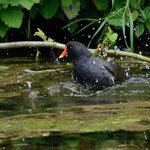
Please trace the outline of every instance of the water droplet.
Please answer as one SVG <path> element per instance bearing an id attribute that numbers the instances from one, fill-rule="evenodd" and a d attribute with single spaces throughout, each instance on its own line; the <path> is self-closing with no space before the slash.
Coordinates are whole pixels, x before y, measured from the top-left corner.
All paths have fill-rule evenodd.
<path id="1" fill-rule="evenodd" d="M 117 48 L 116 44 L 114 47 L 115 51 Z"/>
<path id="2" fill-rule="evenodd" d="M 150 68 L 147 64 L 146 67 L 146 69 L 150 69 Z"/>
<path id="3" fill-rule="evenodd" d="M 95 64 L 95 61 L 93 61 L 93 64 Z"/>
<path id="4" fill-rule="evenodd" d="M 88 35 L 88 38 L 91 38 L 91 35 Z"/>
<path id="5" fill-rule="evenodd" d="M 31 88 L 32 84 L 32 82 L 28 81 L 26 82 L 29 88 Z"/>
<path id="6" fill-rule="evenodd" d="M 110 56 L 109 58 L 108 56 L 107 61 L 110 62 L 111 60 Z"/>
<path id="7" fill-rule="evenodd" d="M 140 50 L 139 52 L 140 56 L 142 53 Z"/>
<path id="8" fill-rule="evenodd" d="M 145 44 L 146 47 L 148 47 L 148 44 Z"/>
<path id="9" fill-rule="evenodd" d="M 17 82 L 18 83 L 21 81 L 18 79 Z"/>
<path id="10" fill-rule="evenodd" d="M 98 79 L 96 79 L 96 83 L 98 83 Z"/>
<path id="11" fill-rule="evenodd" d="M 64 113 L 62 109 L 60 112 L 62 115 Z"/>

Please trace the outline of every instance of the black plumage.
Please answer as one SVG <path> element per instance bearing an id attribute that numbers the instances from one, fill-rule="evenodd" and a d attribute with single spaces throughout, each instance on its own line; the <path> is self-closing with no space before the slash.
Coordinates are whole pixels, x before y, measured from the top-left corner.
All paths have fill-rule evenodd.
<path id="1" fill-rule="evenodd" d="M 75 80 L 76 81 L 81 84 L 91 85 L 102 86 L 111 86 L 115 84 L 119 81 L 120 81 L 124 80 L 125 76 L 125 72 L 123 68 L 119 65 L 110 63 L 100 58 L 96 57 L 94 57 L 91 53 L 86 47 L 85 45 L 76 41 L 71 41 L 66 44 L 67 49 L 67 54 L 72 58 L 73 62 L 73 67 L 74 71 L 73 76 Z"/>

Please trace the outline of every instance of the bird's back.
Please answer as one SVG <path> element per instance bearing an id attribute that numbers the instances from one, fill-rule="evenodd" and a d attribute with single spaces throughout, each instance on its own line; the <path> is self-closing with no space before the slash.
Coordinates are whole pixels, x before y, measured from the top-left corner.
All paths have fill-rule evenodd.
<path id="1" fill-rule="evenodd" d="M 81 56 L 81 57 L 74 61 L 74 77 L 76 81 L 82 84 L 96 85 L 99 86 L 110 86 L 115 84 L 115 78 L 109 71 L 99 60 L 92 56 L 88 58 L 84 56 Z"/>

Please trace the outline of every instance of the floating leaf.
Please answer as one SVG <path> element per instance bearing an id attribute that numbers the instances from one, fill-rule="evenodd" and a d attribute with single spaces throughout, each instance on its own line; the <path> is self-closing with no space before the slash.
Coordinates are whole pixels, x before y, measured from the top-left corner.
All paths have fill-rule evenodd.
<path id="1" fill-rule="evenodd" d="M 9 28 L 9 27 L 2 22 L 0 20 L 0 37 L 2 37 L 3 38 L 7 32 Z"/>
<path id="2" fill-rule="evenodd" d="M 73 0 L 61 0 L 63 6 L 65 7 L 69 7 L 71 4 Z"/>
<path id="3" fill-rule="evenodd" d="M 0 13 L 1 13 L 1 18 L 3 22 L 6 22 L 4 23 L 10 27 L 19 28 L 21 26 L 23 17 L 23 13 L 21 8 L 17 7 L 9 7 L 6 9 L 2 9 Z"/>
<path id="4" fill-rule="evenodd" d="M 109 0 L 93 0 L 98 10 L 104 10 L 108 7 L 109 3 Z"/>
<path id="5" fill-rule="evenodd" d="M 138 38 L 139 37 L 144 33 L 144 24 L 140 24 L 136 26 L 136 29 L 135 34 Z"/>
<path id="6" fill-rule="evenodd" d="M 64 12 L 68 18 L 68 19 L 72 19 L 76 17 L 77 16 L 79 11 L 80 11 L 80 1 L 78 0 L 74 0 L 72 4 L 71 3 L 70 7 L 63 7 L 62 5 L 62 8 Z"/>
<path id="7" fill-rule="evenodd" d="M 56 12 L 58 8 L 59 4 L 58 0 L 52 0 L 48 1 L 44 1 L 44 2 L 41 8 L 40 12 L 42 16 L 46 19 L 51 19 L 49 18 L 53 17 Z"/>

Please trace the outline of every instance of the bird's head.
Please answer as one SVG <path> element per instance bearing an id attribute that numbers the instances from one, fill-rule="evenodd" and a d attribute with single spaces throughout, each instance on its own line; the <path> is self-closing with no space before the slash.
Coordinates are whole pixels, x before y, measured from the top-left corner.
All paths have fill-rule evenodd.
<path id="1" fill-rule="evenodd" d="M 71 41 L 67 43 L 64 50 L 59 57 L 60 58 L 61 58 L 67 55 L 72 56 L 70 57 L 74 60 L 82 56 L 89 57 L 92 55 L 88 50 L 85 45 L 79 42 L 75 41 Z"/>

